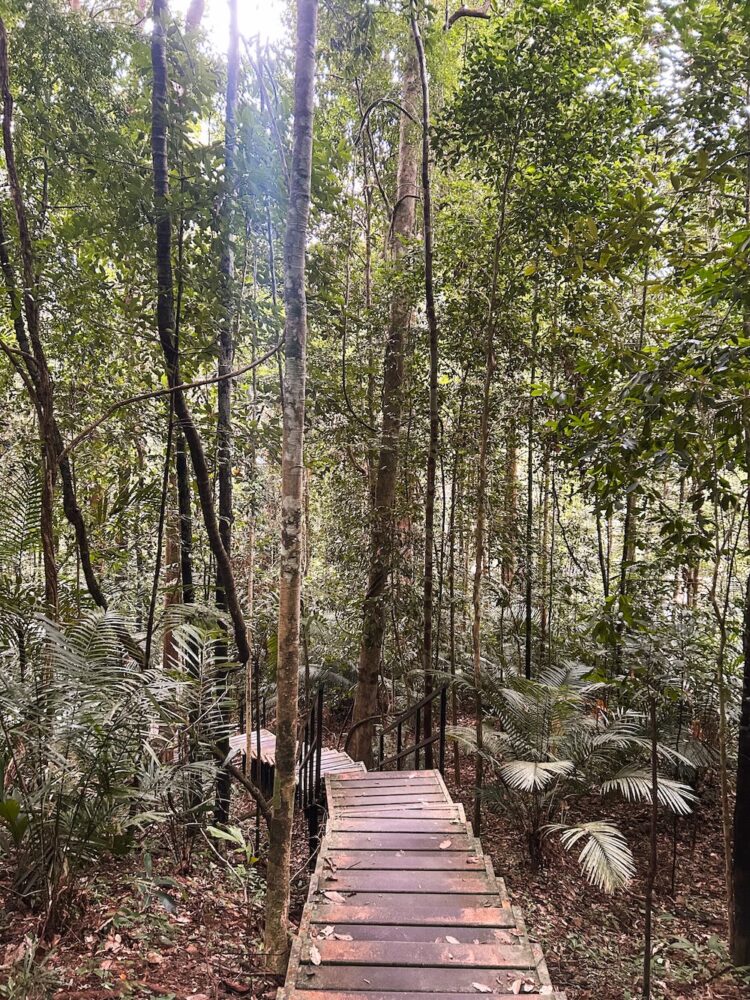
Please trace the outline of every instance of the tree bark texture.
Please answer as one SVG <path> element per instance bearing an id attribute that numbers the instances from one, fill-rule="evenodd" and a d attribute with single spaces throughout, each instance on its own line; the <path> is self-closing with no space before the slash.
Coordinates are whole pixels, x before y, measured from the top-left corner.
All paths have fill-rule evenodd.
<path id="1" fill-rule="evenodd" d="M 307 310 L 305 283 L 305 252 L 310 206 L 314 108 L 315 57 L 317 26 L 317 0 L 299 0 L 297 7 L 297 28 L 294 91 L 294 121 L 289 204 L 284 249 L 285 340 L 279 604 L 277 675 L 277 729 L 275 778 L 268 864 L 265 937 L 265 947 L 269 969 L 281 974 L 287 962 L 291 848 L 294 809 L 300 650 L 300 609 L 302 566 L 304 481 L 303 449 L 305 405 Z"/>
<path id="2" fill-rule="evenodd" d="M 405 343 L 413 307 L 410 295 L 400 287 L 392 295 L 383 369 L 382 424 L 370 533 L 368 582 L 363 608 L 363 621 L 358 663 L 358 677 L 352 725 L 358 727 L 353 735 L 350 752 L 355 760 L 363 760 L 368 767 L 372 766 L 373 719 L 378 713 L 378 690 L 379 670 L 388 611 L 388 586 L 393 554 L 393 522 L 403 398 Z M 401 99 L 402 111 L 400 122 L 396 201 L 390 227 L 390 254 L 401 274 L 407 265 L 403 260 L 409 240 L 414 233 L 417 186 L 418 155 L 413 120 L 419 93 L 418 69 L 415 55 L 410 53 L 405 62 Z"/>

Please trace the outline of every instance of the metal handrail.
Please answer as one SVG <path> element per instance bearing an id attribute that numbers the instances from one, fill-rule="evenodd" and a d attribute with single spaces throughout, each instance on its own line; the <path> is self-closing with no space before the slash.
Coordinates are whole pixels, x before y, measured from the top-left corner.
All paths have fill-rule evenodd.
<path id="1" fill-rule="evenodd" d="M 381 770 L 388 765 L 395 763 L 397 770 L 401 770 L 401 760 L 414 753 L 414 766 L 418 771 L 420 762 L 420 751 L 439 741 L 439 761 L 438 770 L 444 774 L 447 712 L 447 684 L 437 691 L 427 695 L 414 705 L 398 716 L 396 720 L 380 731 L 378 762 L 377 770 Z M 438 698 L 440 699 L 440 715 L 438 734 L 429 734 L 420 741 L 422 717 L 422 710 Z M 413 716 L 415 720 L 414 730 L 415 743 L 406 747 L 403 746 L 403 727 Z M 385 759 L 385 736 L 396 730 L 396 754 Z"/>
<path id="2" fill-rule="evenodd" d="M 302 756 L 298 766 L 299 782 L 299 800 L 304 809 L 308 809 L 321 804 L 322 798 L 322 782 L 321 778 L 323 734 L 323 706 L 324 688 L 320 686 L 306 718 L 300 750 Z"/>

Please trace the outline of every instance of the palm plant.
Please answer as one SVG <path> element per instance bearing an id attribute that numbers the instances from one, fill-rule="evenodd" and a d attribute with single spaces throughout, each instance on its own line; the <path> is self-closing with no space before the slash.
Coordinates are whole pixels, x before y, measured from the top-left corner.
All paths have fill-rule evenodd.
<path id="1" fill-rule="evenodd" d="M 210 749 L 188 754 L 181 752 L 182 741 L 213 742 L 217 711 L 209 666 L 213 639 L 185 621 L 175 629 L 176 647 L 183 658 L 194 657 L 187 670 L 182 663 L 144 670 L 124 652 L 118 637 L 124 623 L 113 613 L 93 613 L 65 630 L 41 618 L 34 618 L 26 636 L 27 671 L 22 675 L 18 668 L 18 650 L 7 641 L 1 650 L 7 666 L 0 676 L 0 760 L 3 765 L 0 798 L 0 852 L 15 855 L 14 895 L 17 901 L 43 910 L 41 936 L 50 933 L 60 920 L 73 891 L 77 874 L 104 852 L 126 851 L 145 827 L 186 812 L 198 817 L 215 780 L 216 764 Z"/>
<path id="2" fill-rule="evenodd" d="M 610 711 L 603 699 L 604 684 L 587 682 L 588 665 L 571 664 L 547 669 L 535 681 L 519 677 L 506 678 L 502 686 L 487 679 L 483 697 L 488 716 L 480 751 L 473 728 L 453 727 L 448 733 L 473 754 L 481 753 L 485 761 L 485 772 L 495 780 L 484 792 L 490 803 L 510 814 L 525 835 L 532 868 L 538 869 L 543 861 L 543 837 L 556 832 L 565 850 L 581 846 L 579 861 L 589 881 L 608 892 L 627 884 L 634 872 L 633 856 L 621 832 L 613 824 L 600 820 L 578 823 L 565 822 L 575 800 L 598 793 L 603 796 L 617 794 L 630 801 L 651 802 L 651 775 L 647 762 L 652 747 L 644 717 L 635 711 Z M 659 774 L 658 803 L 678 814 L 689 813 L 694 796 L 689 785 Z M 691 765 L 686 757 L 662 743 L 657 747 L 660 760 Z"/>

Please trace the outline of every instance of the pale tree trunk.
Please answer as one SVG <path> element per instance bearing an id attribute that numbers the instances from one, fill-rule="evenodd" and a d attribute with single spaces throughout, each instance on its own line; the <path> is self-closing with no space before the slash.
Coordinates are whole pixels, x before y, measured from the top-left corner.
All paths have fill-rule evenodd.
<path id="1" fill-rule="evenodd" d="M 180 550 L 179 517 L 171 502 L 166 521 L 166 543 L 164 577 L 165 594 L 164 601 L 164 608 L 165 612 L 173 605 L 180 602 Z M 174 636 L 171 628 L 165 628 L 162 644 L 162 663 L 165 668 L 172 668 L 177 660 L 177 650 L 174 640 Z M 176 496 L 176 484 L 174 473 L 170 477 L 169 493 L 171 501 Z"/>
<path id="2" fill-rule="evenodd" d="M 225 376 L 231 371 L 234 357 L 234 267 L 232 237 L 232 222 L 235 188 L 236 117 L 239 64 L 239 35 L 237 19 L 237 0 L 229 0 L 230 18 L 225 116 L 224 187 L 219 222 L 221 244 L 220 261 L 221 315 L 218 340 L 218 375 Z M 226 377 L 217 384 L 217 465 L 219 532 L 226 554 L 231 557 L 233 512 L 232 449 L 232 425 L 231 420 L 232 380 Z M 223 769 L 218 776 L 215 816 L 216 822 L 228 822 L 231 788 L 229 774 Z M 219 697 L 225 704 L 227 693 L 226 672 L 228 668 L 229 653 L 227 640 L 223 637 L 216 650 Z M 217 567 L 216 584 L 216 605 L 224 612 L 227 608 L 221 571 Z M 228 721 L 223 710 L 223 721 L 228 733 L 217 742 L 225 756 L 229 751 Z M 250 676 L 249 660 L 245 662 L 246 676 Z"/>
<path id="3" fill-rule="evenodd" d="M 270 844 L 267 874 L 265 949 L 269 969 L 283 974 L 288 954 L 287 922 L 289 909 L 291 845 L 294 808 L 300 649 L 300 611 L 303 527 L 304 474 L 303 457 L 306 362 L 307 310 L 305 283 L 305 252 L 310 206 L 313 133 L 317 0 L 299 0 L 297 7 L 297 28 L 294 91 L 294 124 L 289 203 L 284 250 L 285 357 L 283 425 L 278 647 L 277 664 L 277 734 L 273 814 L 269 829 Z"/>
<path id="4" fill-rule="evenodd" d="M 509 589 L 512 584 L 515 573 L 515 563 L 513 541 L 515 533 L 516 520 L 517 478 L 517 435 L 515 418 L 512 414 L 509 418 L 506 434 L 505 453 L 504 486 L 504 498 L 502 520 L 502 554 L 501 577 L 503 585 Z"/>
<path id="5" fill-rule="evenodd" d="M 430 117 L 429 82 L 424 47 L 413 0 L 411 10 L 411 24 L 417 55 L 422 96 L 422 163 L 421 167 L 423 223 L 425 308 L 428 328 L 430 351 L 429 382 L 429 442 L 426 475 L 425 504 L 423 599 L 423 646 L 422 651 L 425 695 L 431 695 L 433 688 L 433 665 L 432 661 L 434 585 L 434 528 L 437 462 L 439 439 L 439 413 L 438 380 L 439 343 L 434 291 L 433 266 L 433 238 L 430 163 L 429 121 Z M 432 735 L 432 706 L 429 702 L 424 708 L 423 739 L 428 740 Z M 425 745 L 425 766 L 430 769 L 433 764 L 432 744 Z"/>
<path id="6" fill-rule="evenodd" d="M 485 500 L 487 488 L 491 390 L 495 364 L 494 339 L 495 307 L 501 235 L 499 230 L 495 242 L 493 261 L 492 290 L 486 336 L 485 369 L 483 388 L 478 465 L 478 478 L 476 502 L 475 555 L 472 596 L 472 652 L 475 694 L 476 755 L 475 760 L 475 787 L 473 813 L 473 827 L 475 834 L 479 836 L 481 825 L 481 795 L 483 784 L 483 717 L 481 658 L 481 587 L 484 558 Z"/>
<path id="7" fill-rule="evenodd" d="M 478 480 L 476 498 L 475 553 L 472 595 L 472 652 L 475 695 L 475 722 L 477 751 L 475 761 L 475 787 L 473 811 L 473 825 L 475 833 L 479 835 L 481 823 L 481 797 L 483 782 L 483 719 L 481 653 L 481 590 L 485 543 L 485 511 L 488 474 L 488 457 L 490 438 L 490 413 L 492 380 L 496 366 L 494 339 L 496 316 L 500 255 L 505 233 L 506 210 L 514 166 L 512 156 L 506 170 L 502 188 L 499 219 L 493 250 L 491 290 L 486 329 L 485 370 L 483 389 L 478 462 Z"/>
<path id="8" fill-rule="evenodd" d="M 363 760 L 368 767 L 372 766 L 372 743 L 375 717 L 378 712 L 378 689 L 379 669 L 387 615 L 387 590 L 393 555 L 393 521 L 403 397 L 405 341 L 412 311 L 411 297 L 402 288 L 392 295 L 383 370 L 382 427 L 370 531 L 368 586 L 363 606 L 363 621 L 358 663 L 358 678 L 355 699 L 350 753 L 357 760 Z M 389 249 L 392 259 L 399 261 L 414 231 L 417 184 L 417 149 L 413 120 L 418 101 L 418 70 L 414 54 L 407 57 L 403 76 L 401 103 L 403 109 L 400 124 L 396 200 L 390 227 Z"/>
<path id="9" fill-rule="evenodd" d="M 456 552 L 456 509 L 459 493 L 459 478 L 461 474 L 461 458 L 464 444 L 463 437 L 463 420 L 469 369 L 468 364 L 464 371 L 461 384 L 458 418 L 454 434 L 454 451 L 451 478 L 450 510 L 448 531 L 449 539 L 448 587 L 449 595 L 449 649 L 450 671 L 453 682 L 451 688 L 451 721 L 454 728 L 458 723 L 458 715 L 457 694 L 455 682 L 456 670 L 456 620 L 455 611 L 456 599 L 455 586 Z M 454 780 L 460 784 L 460 760 L 458 743 L 454 741 Z"/>
<path id="10" fill-rule="evenodd" d="M 740 967 L 750 964 L 750 574 L 747 580 L 744 599 L 742 640 L 743 650 L 743 677 L 738 739 L 738 751 L 735 806 L 733 827 L 734 845 L 731 897 L 733 901 L 733 917 L 730 944 L 733 962 Z M 745 394 L 742 412 L 746 490 L 748 543 L 750 544 L 750 395 Z M 745 222 L 750 225 L 750 158 L 746 158 L 745 183 Z M 745 337 L 750 336 L 750 308 L 745 307 L 743 317 L 743 330 Z M 750 142 L 750 120 L 747 121 L 746 138 Z M 750 86 L 747 95 L 750 100 Z"/>
<path id="11" fill-rule="evenodd" d="M 246 610 L 248 626 L 248 644 L 252 652 L 254 645 L 255 573 L 256 549 L 256 531 L 255 526 L 257 510 L 256 496 L 257 482 L 257 468 L 255 429 L 250 442 L 249 467 L 248 477 L 251 497 L 246 555 Z M 252 728 L 253 706 L 252 672 L 255 664 L 251 660 L 245 666 L 245 674 L 246 770 L 250 774 L 250 767 L 253 732 Z M 257 372 L 255 367 L 252 372 L 252 401 L 250 409 L 250 417 L 253 428 L 257 428 Z M 255 328 L 253 328 L 252 341 L 252 363 L 256 360 L 257 349 Z M 256 741 L 260 742 L 260 717 L 258 712 L 255 722 L 257 728 Z M 257 272 L 254 264 L 253 289 L 253 297 L 256 293 L 257 283 Z M 256 813 L 256 835 L 259 827 L 259 815 Z M 258 772 L 260 765 L 260 751 L 258 747 Z"/>
<path id="12" fill-rule="evenodd" d="M 525 649 L 524 662 L 526 679 L 532 678 L 533 641 L 532 631 L 533 621 L 533 520 L 534 510 L 533 487 L 534 471 L 533 467 L 535 424 L 535 413 L 534 396 L 530 392 L 528 404 L 527 443 L 527 506 L 526 513 L 525 564 Z M 534 294 L 534 304 L 532 308 L 531 381 L 532 387 L 536 379 L 538 320 L 538 284 Z"/>
<path id="13" fill-rule="evenodd" d="M 540 541 L 538 557 L 538 578 L 539 582 L 538 593 L 540 617 L 539 652 L 539 665 L 543 665 L 546 652 L 548 633 L 547 575 L 550 562 L 548 553 L 550 530 L 550 460 L 549 451 L 545 450 L 542 475 L 541 522 Z"/>

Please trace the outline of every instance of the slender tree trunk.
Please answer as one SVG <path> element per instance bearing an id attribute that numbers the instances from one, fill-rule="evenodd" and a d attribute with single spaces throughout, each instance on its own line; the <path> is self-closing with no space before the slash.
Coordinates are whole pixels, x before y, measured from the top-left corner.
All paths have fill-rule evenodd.
<path id="1" fill-rule="evenodd" d="M 193 573 L 192 552 L 193 537 L 192 528 L 192 504 L 187 454 L 184 436 L 178 431 L 175 455 L 175 464 L 178 500 L 180 547 L 180 563 L 181 597 L 183 604 L 193 604 L 195 600 L 195 590 Z"/>
<path id="2" fill-rule="evenodd" d="M 174 472 L 170 476 L 169 489 L 169 496 L 170 500 L 166 525 L 166 545 L 164 575 L 165 594 L 164 599 L 164 608 L 165 612 L 173 605 L 180 602 L 180 551 L 179 518 L 174 508 L 176 485 Z M 163 636 L 162 647 L 162 662 L 165 667 L 175 664 L 177 657 L 177 650 L 174 640 L 174 636 L 171 628 L 166 628 Z"/>
<path id="3" fill-rule="evenodd" d="M 548 570 L 548 552 L 550 529 L 550 459 L 549 452 L 545 450 L 542 475 L 541 524 L 540 541 L 538 559 L 538 578 L 539 582 L 538 595 L 540 616 L 539 649 L 538 657 L 540 666 L 543 665 L 546 652 L 548 633 L 547 578 Z"/>
<path id="4" fill-rule="evenodd" d="M 746 585 L 743 618 L 743 678 L 738 739 L 738 752 L 734 824 L 734 845 L 732 890 L 734 921 L 730 947 L 734 963 L 739 966 L 750 965 L 750 574 Z M 748 541 L 750 546 L 750 394 L 743 399 L 743 432 L 746 485 L 746 510 Z M 745 222 L 750 225 L 750 156 L 745 161 L 744 193 Z M 743 330 L 745 337 L 750 336 L 750 307 L 745 307 L 743 314 Z M 750 142 L 750 120 L 746 126 L 746 139 Z M 750 85 L 746 97 L 750 99 Z"/>
<path id="5" fill-rule="evenodd" d="M 269 969 L 282 974 L 288 954 L 287 922 L 289 905 L 291 846 L 294 810 L 300 647 L 300 613 L 304 483 L 303 445 L 305 402 L 307 314 L 305 283 L 305 252 L 311 194 L 317 0 L 298 0 L 294 103 L 294 133 L 290 180 L 290 196 L 284 249 L 285 333 L 285 365 L 283 427 L 281 523 L 277 680 L 277 731 L 275 776 L 267 880 L 265 947 Z"/>
<path id="6" fill-rule="evenodd" d="M 426 476 L 425 499 L 423 602 L 423 642 L 422 654 L 425 696 L 433 692 L 433 664 L 432 660 L 434 585 L 434 529 L 437 463 L 439 442 L 439 410 L 438 387 L 439 343 L 434 291 L 432 202 L 430 172 L 430 114 L 429 81 L 424 48 L 413 0 L 411 10 L 411 24 L 417 56 L 422 95 L 422 161 L 421 172 L 422 190 L 425 304 L 430 346 L 429 391 L 429 441 Z M 432 735 L 432 704 L 427 703 L 423 715 L 423 739 L 428 740 Z M 432 744 L 425 745 L 425 766 L 431 769 L 433 762 Z"/>
<path id="7" fill-rule="evenodd" d="M 235 174 L 237 93 L 239 70 L 239 35 L 237 19 L 237 0 L 229 0 L 230 15 L 225 116 L 224 169 L 224 189 L 219 220 L 220 238 L 221 316 L 218 341 L 218 376 L 226 376 L 232 369 L 234 354 L 234 268 L 232 234 Z M 233 513 L 232 448 L 232 379 L 225 378 L 217 384 L 217 466 L 219 533 L 227 556 L 231 557 Z M 222 710 L 222 728 L 227 730 L 217 742 L 225 756 L 229 751 L 229 720 L 226 716 L 227 676 L 229 657 L 228 644 L 224 638 L 216 647 L 218 695 Z M 218 775 L 215 820 L 220 823 L 227 823 L 229 816 L 231 785 L 229 773 L 223 768 Z M 216 588 L 216 602 L 219 609 L 225 611 L 227 607 L 221 570 L 217 567 Z M 246 676 L 251 676 L 250 658 L 244 663 Z"/>
<path id="8" fill-rule="evenodd" d="M 37 413 L 42 451 L 42 499 L 41 528 L 47 604 L 56 615 L 58 599 L 58 588 L 53 513 L 54 498 L 58 469 L 62 481 L 63 507 L 66 518 L 74 530 L 82 569 L 89 593 L 97 606 L 106 609 L 107 603 L 93 568 L 86 527 L 77 502 L 72 468 L 68 456 L 62 457 L 64 445 L 55 415 L 53 385 L 41 335 L 40 302 L 34 246 L 15 160 L 12 119 L 14 103 L 10 88 L 7 39 L 5 24 L 0 17 L 0 83 L 3 111 L 2 133 L 7 177 L 18 228 L 23 281 L 20 293 L 8 252 L 8 237 L 0 214 L 0 265 L 11 306 L 14 330 L 24 364 L 13 362 L 23 380 Z M 119 628 L 119 638 L 134 658 L 142 660 L 142 654 L 132 638 Z"/>
<path id="9" fill-rule="evenodd" d="M 361 723 L 353 734 L 350 751 L 355 760 L 363 760 L 368 767 L 372 766 L 372 743 L 375 723 L 367 721 L 377 714 L 379 669 L 387 616 L 387 590 L 393 555 L 393 532 L 392 525 L 397 474 L 403 397 L 405 342 L 412 311 L 411 295 L 401 287 L 391 298 L 389 325 L 384 358 L 381 439 L 370 531 L 368 586 L 363 606 L 363 621 L 358 663 L 358 677 L 353 716 L 353 726 Z M 409 55 L 405 63 L 401 103 L 406 112 L 401 115 L 400 126 L 396 201 L 391 222 L 389 243 L 391 256 L 396 263 L 402 258 L 407 244 L 414 232 L 417 185 L 417 150 L 412 119 L 418 103 L 418 70 L 415 55 Z"/>
<path id="10" fill-rule="evenodd" d="M 533 488 L 533 468 L 535 421 L 535 413 L 534 396 L 530 394 L 528 406 L 527 443 L 527 492 L 525 565 L 525 678 L 530 679 L 532 675 L 533 575 L 533 515 L 534 511 Z M 536 376 L 538 320 L 537 303 L 538 290 L 535 290 L 535 299 L 532 318 L 531 371 L 531 384 L 535 382 Z"/>
<path id="11" fill-rule="evenodd" d="M 168 141 L 167 0 L 154 0 L 151 54 L 153 78 L 151 143 L 153 167 L 156 242 L 157 328 L 166 368 L 169 385 L 174 388 L 180 384 L 179 357 L 171 255 L 172 239 L 168 176 Z M 212 554 L 220 573 L 227 607 L 233 624 L 234 637 L 240 661 L 246 664 L 250 658 L 244 617 L 240 604 L 230 558 L 223 544 L 215 508 L 210 474 L 203 445 L 182 390 L 176 388 L 172 395 L 176 415 L 190 453 L 203 520 Z M 265 814 L 269 813 L 261 792 L 229 764 L 227 768 L 251 793 Z M 220 749 L 215 747 L 215 752 L 224 760 Z M 183 589 L 187 583 L 183 577 Z"/>
<path id="12" fill-rule="evenodd" d="M 174 293 L 171 254 L 171 221 L 168 178 L 168 112 L 167 89 L 168 82 L 166 48 L 167 31 L 166 22 L 167 7 L 166 0 L 155 0 L 153 8 L 154 26 L 151 47 L 153 78 L 152 119 L 152 143 L 156 229 L 157 309 L 157 326 L 170 386 L 179 386 L 179 358 L 175 334 Z M 201 439 L 182 390 L 173 392 L 176 414 L 190 452 L 201 509 L 211 551 L 221 575 L 226 603 L 233 625 L 234 637 L 240 659 L 244 664 L 249 658 L 246 630 L 230 559 L 222 541 L 214 501 L 208 464 Z"/>
<path id="13" fill-rule="evenodd" d="M 746 584 L 743 620 L 743 680 L 738 742 L 738 754 L 734 819 L 734 849 L 732 874 L 733 922 L 732 959 L 736 966 L 750 966 L 750 574 Z"/>
<path id="14" fill-rule="evenodd" d="M 483 783 L 483 718 L 481 652 L 481 590 L 485 540 L 484 536 L 486 489 L 487 491 L 491 392 L 492 380 L 496 365 L 494 343 L 500 253 L 505 233 L 505 214 L 513 166 L 511 161 L 507 169 L 503 186 L 498 226 L 493 251 L 491 290 L 486 330 L 485 369 L 480 427 L 477 494 L 476 499 L 475 556 L 472 597 L 473 601 L 472 640 L 473 667 L 475 691 L 475 720 L 477 751 L 475 759 L 475 785 L 473 811 L 473 826 L 475 834 L 479 836 L 481 825 L 481 798 Z"/>
<path id="15" fill-rule="evenodd" d="M 738 738 L 738 752 L 734 820 L 734 848 L 732 874 L 733 925 L 730 946 L 733 962 L 738 966 L 750 965 L 750 574 L 746 584 L 742 635 L 743 657 L 743 677 Z M 750 545 L 750 396 L 746 396 L 743 402 L 743 427 L 747 506 L 746 512 L 748 539 Z M 747 164 L 745 195 L 746 219 L 750 222 L 750 158 Z M 745 310 L 743 321 L 745 336 L 750 335 L 750 310 Z"/>
<path id="16" fill-rule="evenodd" d="M 517 437 L 515 416 L 510 415 L 506 435 L 504 481 L 504 497 L 502 521 L 502 554 L 501 575 L 502 583 L 506 588 L 510 588 L 515 574 L 515 564 L 513 543 L 516 524 L 517 468 Z"/>
<path id="17" fill-rule="evenodd" d="M 451 721 L 454 728 L 458 723 L 457 693 L 455 684 L 456 668 L 456 623 L 455 606 L 456 602 L 455 589 L 456 547 L 456 511 L 463 444 L 463 419 L 469 370 L 468 364 L 462 378 L 457 424 L 454 433 L 454 453 L 451 477 L 450 510 L 448 531 L 449 541 L 448 585 L 449 595 L 449 645 L 450 671 L 453 682 L 451 688 Z M 457 786 L 460 782 L 460 760 L 458 743 L 454 741 L 453 753 L 454 761 L 454 776 Z"/>
<path id="18" fill-rule="evenodd" d="M 649 864 L 646 884 L 643 983 L 642 993 L 644 1000 L 649 1000 L 651 992 L 652 915 L 653 907 L 653 899 L 657 870 L 658 800 L 658 740 L 655 696 L 651 695 L 649 701 L 649 710 L 651 734 L 651 799 Z"/>

